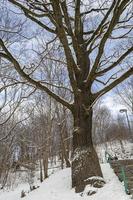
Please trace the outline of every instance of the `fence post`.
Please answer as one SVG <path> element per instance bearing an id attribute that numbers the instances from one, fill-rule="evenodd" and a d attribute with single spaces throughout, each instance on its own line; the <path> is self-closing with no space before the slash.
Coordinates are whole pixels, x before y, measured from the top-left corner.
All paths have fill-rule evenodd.
<path id="1" fill-rule="evenodd" d="M 123 166 L 121 166 L 121 171 L 122 179 L 124 183 L 125 191 L 128 195 L 129 193 L 128 187 L 127 178 L 125 172 L 125 170 Z"/>

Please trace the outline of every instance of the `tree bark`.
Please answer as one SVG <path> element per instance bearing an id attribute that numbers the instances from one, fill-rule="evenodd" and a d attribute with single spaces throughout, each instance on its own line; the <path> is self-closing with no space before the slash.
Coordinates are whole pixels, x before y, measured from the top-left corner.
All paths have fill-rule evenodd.
<path id="1" fill-rule="evenodd" d="M 97 154 L 93 146 L 92 137 L 92 119 L 93 111 L 91 107 L 91 102 L 85 102 L 86 100 L 86 95 L 82 95 L 82 99 L 81 97 L 75 99 L 75 109 L 73 113 L 74 121 L 73 141 L 73 145 L 72 166 L 72 187 L 75 187 L 75 191 L 78 192 L 82 192 L 87 184 L 87 179 L 93 176 L 97 176 L 102 177 L 102 174 Z M 84 108 L 86 107 L 85 104 L 90 105 L 88 110 Z"/>

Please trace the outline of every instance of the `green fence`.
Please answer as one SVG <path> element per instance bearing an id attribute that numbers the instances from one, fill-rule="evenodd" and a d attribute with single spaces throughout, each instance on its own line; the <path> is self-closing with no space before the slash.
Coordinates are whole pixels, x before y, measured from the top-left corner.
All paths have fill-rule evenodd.
<path id="1" fill-rule="evenodd" d="M 125 171 L 125 169 L 122 165 L 121 167 L 121 171 L 120 178 L 124 183 L 125 192 L 128 194 L 129 194 L 128 183 L 127 177 Z"/>
<path id="2" fill-rule="evenodd" d="M 120 174 L 119 179 L 124 182 L 124 185 L 125 191 L 128 195 L 129 193 L 128 184 L 128 180 L 126 175 L 124 166 L 120 166 L 120 172 L 121 170 Z M 111 162 L 113 159 L 113 158 L 106 150 L 105 152 L 105 156 L 106 162 L 110 164 L 111 167 Z"/>

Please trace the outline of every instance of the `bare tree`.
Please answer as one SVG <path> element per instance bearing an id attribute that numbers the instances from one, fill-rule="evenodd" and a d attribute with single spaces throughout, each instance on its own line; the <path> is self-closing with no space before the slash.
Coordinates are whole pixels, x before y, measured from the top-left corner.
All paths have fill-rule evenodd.
<path id="1" fill-rule="evenodd" d="M 93 116 L 93 127 L 94 141 L 96 144 L 100 143 L 100 144 L 104 143 L 106 146 L 105 141 L 106 143 L 106 137 L 107 131 L 109 127 L 112 122 L 112 120 L 111 111 L 105 106 L 103 106 L 102 103 L 100 103 L 101 105 L 96 106 L 95 108 L 95 112 Z"/>
<path id="2" fill-rule="evenodd" d="M 68 1 L 52 0 L 40 0 L 36 1 L 28 0 L 21 1 L 17 0 L 7 0 L 13 5 L 20 9 L 27 19 L 31 20 L 35 24 L 39 26 L 44 33 L 48 32 L 49 36 L 46 43 L 46 49 L 56 41 L 60 54 L 54 54 L 51 59 L 61 63 L 61 59 L 65 54 L 65 63 L 63 62 L 62 67 L 67 71 L 72 91 L 74 98 L 74 102 L 68 102 L 69 99 L 65 99 L 58 95 L 55 88 L 65 88 L 65 86 L 58 86 L 54 81 L 51 83 L 43 80 L 43 76 L 39 77 L 37 72 L 35 73 L 36 68 L 32 66 L 27 70 L 23 65 L 17 54 L 15 54 L 13 49 L 2 37 L 0 40 L 0 56 L 3 62 L 6 60 L 10 62 L 10 66 L 17 71 L 20 76 L 32 85 L 38 89 L 45 92 L 53 98 L 71 111 L 74 119 L 73 144 L 72 177 L 72 186 L 75 187 L 77 192 L 82 191 L 87 183 L 87 179 L 92 176 L 102 176 L 102 174 L 97 155 L 93 146 L 92 137 L 92 126 L 93 106 L 97 99 L 112 89 L 117 85 L 133 74 L 132 62 L 125 62 L 131 54 L 133 48 L 131 40 L 133 27 L 132 26 L 132 0 L 117 0 L 107 1 L 101 0 L 96 2 L 79 0 Z M 98 88 L 94 90 L 94 86 L 98 86 Z"/>
<path id="3" fill-rule="evenodd" d="M 116 92 L 117 96 L 118 96 L 120 97 L 119 102 L 125 106 L 129 111 L 133 113 L 133 77 L 131 77 L 131 78 L 127 80 L 123 83 L 121 84 L 122 85 L 116 88 Z M 117 100 L 118 102 L 118 99 Z"/>
<path id="4" fill-rule="evenodd" d="M 61 149 L 62 165 L 62 169 L 63 167 L 64 159 L 66 163 L 66 167 L 70 167 L 71 165 L 69 159 L 69 149 L 70 141 L 67 141 L 69 137 L 68 131 L 67 128 L 67 121 L 66 116 L 67 118 L 66 111 L 65 107 L 63 107 L 63 108 L 59 110 L 58 106 L 56 109 L 56 111 L 58 124 L 60 137 Z M 62 111 L 64 112 L 61 112 Z"/>

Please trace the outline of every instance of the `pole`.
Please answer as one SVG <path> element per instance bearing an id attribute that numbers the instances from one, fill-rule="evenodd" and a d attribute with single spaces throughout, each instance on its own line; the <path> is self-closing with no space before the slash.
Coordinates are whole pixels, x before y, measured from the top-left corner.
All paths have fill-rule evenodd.
<path id="1" fill-rule="evenodd" d="M 131 135 L 131 139 L 133 142 L 133 138 L 131 128 L 129 119 L 127 111 L 125 112 L 128 126 L 130 137 Z"/>

